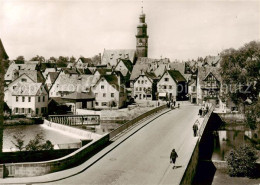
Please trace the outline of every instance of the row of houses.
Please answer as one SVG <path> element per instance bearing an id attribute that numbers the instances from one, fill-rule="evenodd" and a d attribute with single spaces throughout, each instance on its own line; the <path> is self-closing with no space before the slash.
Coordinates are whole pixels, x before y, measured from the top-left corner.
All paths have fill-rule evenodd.
<path id="1" fill-rule="evenodd" d="M 204 102 L 210 102 L 222 106 L 226 106 L 221 100 L 221 77 L 219 71 L 220 56 L 206 57 L 204 61 L 182 62 L 170 62 L 168 58 L 154 59 L 146 57 L 136 57 L 135 53 L 131 50 L 105 50 L 100 62 L 96 64 L 88 58 L 81 57 L 74 63 L 69 63 L 66 68 L 57 68 L 55 63 L 41 63 L 37 61 L 28 61 L 24 63 L 20 63 L 12 62 L 5 74 L 5 101 L 14 114 L 43 115 L 49 113 L 59 113 L 57 107 L 62 107 L 67 106 L 72 113 L 76 113 L 76 109 L 99 109 L 120 108 L 124 107 L 131 101 L 139 102 L 155 100 L 169 101 L 184 100 L 188 99 L 193 103 L 200 104 Z"/>

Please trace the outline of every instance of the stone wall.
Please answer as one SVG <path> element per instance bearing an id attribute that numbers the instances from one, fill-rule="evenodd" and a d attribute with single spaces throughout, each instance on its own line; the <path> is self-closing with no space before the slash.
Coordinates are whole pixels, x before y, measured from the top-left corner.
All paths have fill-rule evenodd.
<path id="1" fill-rule="evenodd" d="M 15 169 L 14 174 L 11 175 L 11 176 L 18 177 L 26 177 L 44 175 L 50 173 L 59 171 L 73 167 L 81 163 L 98 150 L 105 146 L 109 143 L 109 135 L 107 134 L 98 140 L 90 143 L 70 154 L 64 157 L 55 160 L 39 162 L 16 163 L 10 163 L 4 164 L 5 168 L 4 172 L 5 176 L 10 176 L 9 169 L 13 168 Z"/>
<path id="2" fill-rule="evenodd" d="M 188 164 L 184 174 L 183 176 L 180 184 L 184 185 L 191 184 L 192 184 L 194 176 L 195 176 L 196 170 L 198 164 L 199 158 L 199 140 L 198 140 L 195 147 L 193 152 L 192 155 L 192 156 Z"/>
<path id="3" fill-rule="evenodd" d="M 228 123 L 243 123 L 245 119 L 245 118 L 244 114 L 236 113 L 218 113 L 218 114 L 222 120 L 223 122 Z"/>

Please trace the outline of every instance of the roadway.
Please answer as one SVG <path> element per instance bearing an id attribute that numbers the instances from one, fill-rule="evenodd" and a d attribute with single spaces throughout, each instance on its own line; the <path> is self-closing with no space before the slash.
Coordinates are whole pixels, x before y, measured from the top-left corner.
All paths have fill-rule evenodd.
<path id="1" fill-rule="evenodd" d="M 181 108 L 170 111 L 157 118 L 120 143 L 119 145 L 100 159 L 93 165 L 89 167 L 82 172 L 68 178 L 52 182 L 49 184 L 119 184 L 117 185 L 126 184 L 179 184 L 194 148 L 197 138 L 193 138 L 192 125 L 198 117 L 199 106 L 187 104 L 181 104 Z M 179 156 L 176 163 L 177 168 L 173 169 L 169 158 L 172 148 L 175 148 Z"/>

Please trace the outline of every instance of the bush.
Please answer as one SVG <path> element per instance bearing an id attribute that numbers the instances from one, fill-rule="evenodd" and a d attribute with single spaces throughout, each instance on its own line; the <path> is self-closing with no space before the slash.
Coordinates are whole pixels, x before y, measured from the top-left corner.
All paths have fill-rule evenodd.
<path id="1" fill-rule="evenodd" d="M 227 158 L 228 166 L 228 171 L 230 176 L 243 177 L 253 177 L 255 173 L 256 167 L 256 161 L 258 158 L 257 151 L 252 147 L 248 145 L 243 145 L 236 149 L 231 150 Z"/>

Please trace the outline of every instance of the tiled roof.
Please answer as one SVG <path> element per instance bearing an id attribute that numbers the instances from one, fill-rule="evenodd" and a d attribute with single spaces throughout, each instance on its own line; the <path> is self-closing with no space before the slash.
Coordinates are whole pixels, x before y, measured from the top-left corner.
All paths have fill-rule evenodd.
<path id="1" fill-rule="evenodd" d="M 108 73 L 112 73 L 112 69 L 102 68 L 98 68 L 96 69 L 100 74 L 101 75 L 108 75 Z"/>
<path id="2" fill-rule="evenodd" d="M 135 52 L 136 53 L 134 49 L 126 49 L 124 50 L 121 49 L 117 50 L 104 50 L 104 51 L 101 62 L 103 64 L 110 64 L 112 66 L 116 66 L 117 62 L 117 59 L 121 58 L 122 59 L 127 59 L 131 61 L 133 64 L 135 61 L 136 56 Z"/>
<path id="3" fill-rule="evenodd" d="M 19 70 L 19 76 L 23 75 L 21 74 L 26 74 L 28 76 L 35 82 L 39 83 L 43 83 L 45 80 L 41 72 L 36 70 Z"/>
<path id="4" fill-rule="evenodd" d="M 221 80 L 220 69 L 216 67 L 198 67 L 198 72 L 199 84 L 202 86 L 204 86 L 204 80 L 211 72 L 214 75 L 217 80 L 221 82 Z"/>
<path id="5" fill-rule="evenodd" d="M 176 70 L 168 70 L 169 75 L 177 82 L 186 82 L 186 80 L 180 72 Z"/>
<path id="6" fill-rule="evenodd" d="M 76 91 L 71 93 L 67 95 L 66 94 L 63 98 L 62 96 L 62 99 L 67 99 L 82 100 L 91 99 L 95 99 L 95 95 L 94 97 L 93 93 L 90 92 L 86 93 L 76 92 Z"/>
<path id="7" fill-rule="evenodd" d="M 48 74 L 51 72 L 56 72 L 57 71 L 56 68 L 46 68 L 44 72 L 42 73 L 45 79 L 46 79 Z"/>
<path id="8" fill-rule="evenodd" d="M 158 79 L 158 77 L 154 74 L 156 73 L 150 72 L 145 72 L 145 75 L 150 78 L 154 80 L 154 79 Z"/>
<path id="9" fill-rule="evenodd" d="M 5 75 L 5 80 L 11 81 L 14 80 L 14 71 L 17 70 L 36 70 L 37 66 L 37 64 L 33 64 L 29 63 L 25 64 L 16 64 L 14 61 L 9 67 Z"/>
<path id="10" fill-rule="evenodd" d="M 115 86 L 116 86 L 117 90 L 118 89 L 120 84 L 118 84 L 118 77 L 115 75 L 105 75 L 103 76 L 110 85 Z"/>
<path id="11" fill-rule="evenodd" d="M 86 75 L 74 76 L 70 76 L 66 74 L 60 74 L 56 81 L 56 84 L 58 84 L 58 91 L 63 92 L 73 92 L 77 91 L 80 92 L 89 91 L 90 87 L 94 85 L 96 85 L 95 84 L 97 80 L 98 79 L 94 78 L 94 75 Z"/>
<path id="12" fill-rule="evenodd" d="M 9 58 L 6 52 L 2 42 L 0 38 L 0 59 L 8 59 Z"/>
<path id="13" fill-rule="evenodd" d="M 139 57 L 136 63 L 133 68 L 131 75 L 130 80 L 135 80 L 141 73 L 141 71 L 146 72 L 154 72 L 159 66 L 164 65 L 164 66 L 171 62 L 170 61 L 170 60 L 166 58 L 167 59 L 154 59 L 143 57 Z M 158 75 L 161 71 L 161 69 L 158 69 Z"/>
<path id="14" fill-rule="evenodd" d="M 50 77 L 51 83 L 53 83 L 55 81 L 59 74 L 59 72 L 49 72 L 48 74 Z"/>
<path id="15" fill-rule="evenodd" d="M 63 68 L 64 73 L 67 74 L 78 74 L 77 70 L 75 69 L 73 69 Z"/>
<path id="16" fill-rule="evenodd" d="M 119 59 L 117 65 L 118 65 L 120 61 L 122 61 L 126 67 L 130 72 L 133 70 L 133 66 L 132 62 L 128 59 Z"/>
<path id="17" fill-rule="evenodd" d="M 38 95 L 41 92 L 40 88 L 43 87 L 41 83 L 37 83 L 25 82 L 21 82 L 23 83 L 18 83 L 16 88 L 13 90 L 12 95 L 17 96 L 23 95 L 32 96 Z"/>

